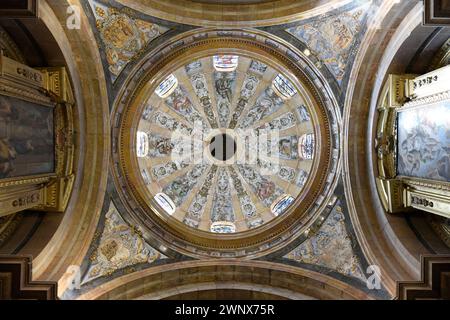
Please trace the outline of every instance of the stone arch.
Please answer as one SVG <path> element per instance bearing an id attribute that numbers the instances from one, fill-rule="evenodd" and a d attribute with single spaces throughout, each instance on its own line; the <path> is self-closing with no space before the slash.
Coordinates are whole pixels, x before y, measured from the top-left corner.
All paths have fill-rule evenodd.
<path id="1" fill-rule="evenodd" d="M 108 160 L 109 139 L 109 114 L 108 99 L 103 70 L 96 42 L 86 16 L 81 16 L 81 32 L 68 30 L 66 26 L 67 8 L 71 5 L 80 5 L 79 1 L 44 0 L 39 2 L 39 17 L 51 32 L 64 56 L 67 69 L 70 75 L 76 101 L 75 124 L 76 139 L 75 182 L 72 195 L 61 223 L 52 238 L 47 245 L 33 261 L 33 276 L 38 279 L 50 279 L 59 281 L 59 292 L 63 292 L 67 286 L 69 280 L 64 275 L 67 269 L 72 265 L 79 265 L 84 257 L 94 233 L 101 209 L 106 188 Z"/>
<path id="2" fill-rule="evenodd" d="M 387 214 L 384 210 L 379 199 L 375 183 L 375 164 L 376 154 L 373 142 L 375 137 L 376 110 L 379 97 L 381 93 L 383 84 L 395 55 L 414 29 L 422 23 L 422 10 L 423 4 L 419 1 L 409 1 L 400 3 L 386 2 L 381 8 L 364 38 L 350 77 L 352 81 L 347 89 L 344 107 L 344 178 L 345 190 L 350 214 L 359 243 L 370 265 L 377 265 L 381 271 L 382 283 L 391 295 L 395 295 L 396 281 L 418 278 L 420 273 L 420 255 L 428 252 L 402 217 Z M 375 27 L 383 24 L 383 29 Z"/>
<path id="3" fill-rule="evenodd" d="M 90 300 L 97 299 L 101 300 L 132 299 L 164 299 L 179 294 L 198 291 L 222 289 L 236 289 L 247 290 L 252 289 L 290 299 L 373 299 L 368 293 L 323 274 L 316 272 L 276 263 L 261 261 L 244 261 L 235 259 L 231 260 L 211 260 L 179 262 L 175 264 L 168 264 L 154 267 L 117 278 L 101 286 L 96 287 L 77 298 L 81 300 L 86 299 Z"/>

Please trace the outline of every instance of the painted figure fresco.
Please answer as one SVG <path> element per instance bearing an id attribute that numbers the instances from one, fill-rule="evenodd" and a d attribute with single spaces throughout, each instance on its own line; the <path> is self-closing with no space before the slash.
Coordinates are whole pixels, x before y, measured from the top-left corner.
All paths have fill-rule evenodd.
<path id="1" fill-rule="evenodd" d="M 284 257 L 301 263 L 321 266 L 338 272 L 344 275 L 356 278 L 365 282 L 366 280 L 360 260 L 354 250 L 354 246 L 345 226 L 345 216 L 340 201 L 338 203 L 322 225 L 317 233 L 298 247 Z"/>
<path id="2" fill-rule="evenodd" d="M 84 277 L 82 283 L 87 283 L 100 277 L 109 276 L 114 272 L 127 267 L 142 263 L 150 264 L 158 260 L 167 258 L 161 254 L 146 243 L 144 239 L 133 229 L 128 226 L 120 215 L 113 202 L 111 202 L 109 209 L 106 215 L 105 225 L 98 246 L 91 257 L 87 273 Z"/>
<path id="3" fill-rule="evenodd" d="M 270 207 L 276 199 L 285 193 L 285 192 L 272 181 L 261 175 L 258 171 L 247 165 L 238 165 L 239 172 L 244 179 L 251 188 L 255 195 L 262 201 L 265 206 Z"/>
<path id="4" fill-rule="evenodd" d="M 208 175 L 199 191 L 196 195 L 188 210 L 188 214 L 184 217 L 184 223 L 194 228 L 198 228 L 200 221 L 205 210 L 209 195 L 213 192 L 212 185 L 214 180 L 213 180 L 217 172 L 218 168 L 217 166 L 213 165 L 208 173 Z"/>
<path id="5" fill-rule="evenodd" d="M 183 86 L 178 86 L 174 91 L 165 101 L 166 105 L 179 114 L 183 116 L 186 120 L 192 124 L 196 123 L 196 122 L 200 123 L 205 127 L 206 127 L 204 122 L 201 116 L 191 101 L 188 96 L 187 90 Z"/>
<path id="6" fill-rule="evenodd" d="M 227 126 L 231 109 L 231 105 L 234 87 L 236 80 L 236 72 L 215 72 L 214 74 L 217 105 L 217 109 L 219 116 L 220 125 L 223 127 Z"/>
<path id="7" fill-rule="evenodd" d="M 296 110 L 300 121 L 301 123 L 305 122 L 309 122 L 311 119 L 309 112 L 306 107 L 307 106 L 301 105 L 299 106 L 298 106 Z"/>
<path id="8" fill-rule="evenodd" d="M 205 114 L 210 124 L 211 128 L 217 128 L 218 126 L 213 109 L 211 100 L 210 95 L 208 90 L 208 86 L 206 77 L 203 71 L 202 64 L 199 60 L 185 66 L 185 70 L 190 79 L 192 86 L 197 97 L 203 108 Z"/>
<path id="9" fill-rule="evenodd" d="M 335 77 L 340 84 L 344 77 L 346 68 L 349 61 L 352 48 L 357 39 L 357 35 L 363 30 L 363 22 L 370 6 L 369 1 L 361 6 L 333 16 L 325 16 L 306 24 L 289 28 L 287 31 L 305 43 L 322 61 L 328 68 Z"/>
<path id="10" fill-rule="evenodd" d="M 263 224 L 263 220 L 257 212 L 256 206 L 251 199 L 243 185 L 243 183 L 236 171 L 233 167 L 229 167 L 228 169 L 232 180 L 234 189 L 235 189 L 240 203 L 241 209 L 243 213 L 247 223 L 249 229 L 255 228 Z"/>
<path id="11" fill-rule="evenodd" d="M 198 164 L 193 167 L 191 171 L 173 181 L 164 188 L 163 192 L 168 195 L 173 202 L 178 206 L 182 204 L 186 198 L 188 194 L 197 183 L 201 177 L 207 170 L 208 166 L 204 164 Z"/>
<path id="12" fill-rule="evenodd" d="M 51 173 L 55 170 L 53 109 L 49 107 L 39 105 L 14 98 L 5 96 L 0 96 L 0 178 L 9 178 L 41 174 Z"/>
<path id="13" fill-rule="evenodd" d="M 446 101 L 429 106 L 425 106 L 405 111 L 399 113 L 398 132 L 398 174 L 401 175 L 441 181 L 450 181 L 450 101 Z"/>
<path id="14" fill-rule="evenodd" d="M 236 217 L 234 211 L 232 203 L 231 187 L 229 174 L 225 168 L 220 168 L 219 170 L 217 184 L 214 196 L 213 203 L 213 208 L 211 214 L 211 221 L 214 222 L 226 221 L 229 222 L 234 222 Z"/>
<path id="15" fill-rule="evenodd" d="M 265 117 L 277 111 L 284 105 L 284 101 L 273 91 L 271 87 L 268 87 L 261 95 L 258 99 L 256 103 L 249 111 L 246 116 L 241 123 L 240 128 L 245 129 L 250 127 Z"/>
<path id="16" fill-rule="evenodd" d="M 298 157 L 298 137 L 296 136 L 288 136 L 286 137 L 282 137 L 278 140 L 270 142 L 273 143 L 277 143 L 277 149 L 276 149 L 278 152 L 277 156 L 283 159 L 297 159 Z M 273 151 L 273 148 L 269 149 Z"/>

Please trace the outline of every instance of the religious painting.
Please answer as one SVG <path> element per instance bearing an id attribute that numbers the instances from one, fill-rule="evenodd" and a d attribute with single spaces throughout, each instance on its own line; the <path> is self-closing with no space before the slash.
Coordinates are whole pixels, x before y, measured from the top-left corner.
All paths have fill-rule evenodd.
<path id="1" fill-rule="evenodd" d="M 442 181 L 450 181 L 450 101 L 446 101 L 399 112 L 398 123 L 398 175 L 407 176 Z"/>
<path id="2" fill-rule="evenodd" d="M 52 173 L 55 171 L 55 156 L 54 151 L 55 147 L 54 136 L 54 121 L 53 108 L 36 104 L 15 98 L 0 95 L 0 179 Z"/>
<path id="3" fill-rule="evenodd" d="M 348 62 L 349 64 L 352 49 L 360 32 L 363 31 L 363 24 L 370 5 L 370 1 L 360 6 L 344 12 L 334 15 L 325 15 L 309 23 L 288 28 L 287 31 L 306 44 L 309 49 L 324 63 L 335 77 L 340 85 L 344 78 Z"/>

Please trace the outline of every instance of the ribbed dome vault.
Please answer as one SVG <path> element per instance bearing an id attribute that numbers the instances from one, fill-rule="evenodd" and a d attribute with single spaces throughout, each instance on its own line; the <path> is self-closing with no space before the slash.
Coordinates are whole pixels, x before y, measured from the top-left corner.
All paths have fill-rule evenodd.
<path id="1" fill-rule="evenodd" d="M 193 228 L 216 233 L 228 233 L 241 232 L 258 227 L 283 214 L 302 191 L 312 167 L 315 147 L 313 125 L 305 99 L 287 76 L 258 60 L 239 55 L 214 55 L 192 61 L 167 76 L 150 96 L 143 111 L 136 138 L 139 167 L 149 193 L 159 205 L 155 208 L 175 218 Z"/>

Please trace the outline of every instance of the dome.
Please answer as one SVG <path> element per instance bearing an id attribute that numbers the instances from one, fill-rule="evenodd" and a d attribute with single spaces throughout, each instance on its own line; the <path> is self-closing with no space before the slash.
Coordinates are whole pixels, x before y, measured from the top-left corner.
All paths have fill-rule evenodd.
<path id="1" fill-rule="evenodd" d="M 259 60 L 241 55 L 213 55 L 191 61 L 174 71 L 158 86 L 145 103 L 136 137 L 136 146 L 139 168 L 148 193 L 158 204 L 156 210 L 166 213 L 190 227 L 208 232 L 225 233 L 243 232 L 260 226 L 283 214 L 302 191 L 313 164 L 314 142 L 303 138 L 314 136 L 314 126 L 306 100 L 287 77 Z M 306 143 L 309 147 L 309 157 L 304 156 Z M 142 149 L 147 151 L 143 157 Z"/>
<path id="2" fill-rule="evenodd" d="M 193 31 L 182 39 L 144 58 L 129 77 L 132 81 L 125 85 L 117 99 L 113 115 L 117 127 L 113 128 L 113 138 L 117 147 L 113 151 L 115 182 L 127 213 L 124 218 L 140 229 L 147 241 L 156 247 L 193 256 L 240 257 L 250 258 L 266 254 L 286 245 L 285 241 L 302 241 L 300 235 L 308 231 L 320 218 L 332 196 L 332 190 L 337 182 L 336 169 L 339 164 L 339 131 L 336 104 L 314 67 L 304 55 L 266 37 L 265 33 L 255 34 L 244 32 Z"/>

